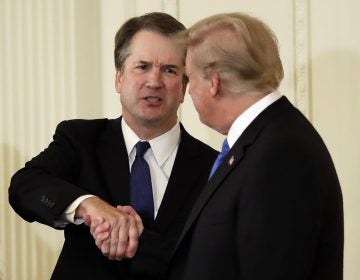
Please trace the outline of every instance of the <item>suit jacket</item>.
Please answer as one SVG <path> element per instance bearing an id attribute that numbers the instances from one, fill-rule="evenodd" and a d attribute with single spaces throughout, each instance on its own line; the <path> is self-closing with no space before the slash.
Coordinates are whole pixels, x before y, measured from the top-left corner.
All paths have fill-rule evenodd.
<path id="1" fill-rule="evenodd" d="M 121 118 L 114 120 L 101 119 L 97 120 L 73 120 L 60 123 L 55 132 L 53 142 L 41 153 L 30 161 L 13 176 L 9 190 L 9 201 L 13 208 L 21 217 L 30 222 L 36 221 L 53 227 L 67 206 L 80 196 L 86 194 L 96 195 L 114 206 L 130 204 L 130 174 L 128 157 L 121 129 Z M 216 151 L 189 135 L 181 125 L 181 139 L 169 182 L 154 224 L 144 231 L 140 239 L 139 249 L 133 261 L 111 261 L 102 255 L 85 225 L 67 225 L 64 230 L 65 241 L 51 279 L 143 279 L 161 278 L 166 269 L 170 257 L 192 205 L 207 180 L 210 168 L 216 156 Z"/>
<path id="2" fill-rule="evenodd" d="M 334 166 L 327 149 L 317 132 L 301 113 L 290 104 L 286 97 L 282 97 L 263 111 L 248 127 L 238 139 L 200 195 L 189 216 L 173 257 L 168 279 L 196 280 L 227 279 L 250 280 L 342 280 L 343 252 L 343 214 L 341 190 Z"/>

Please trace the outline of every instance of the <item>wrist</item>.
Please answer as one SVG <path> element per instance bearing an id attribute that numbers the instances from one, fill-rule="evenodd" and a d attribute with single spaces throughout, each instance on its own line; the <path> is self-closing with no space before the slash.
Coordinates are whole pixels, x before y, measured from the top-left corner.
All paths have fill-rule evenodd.
<path id="1" fill-rule="evenodd" d="M 85 214 L 86 214 L 89 212 L 89 208 L 94 201 L 98 199 L 97 197 L 90 195 L 88 196 L 84 196 L 83 199 L 78 206 L 75 211 L 75 218 L 83 218 Z"/>

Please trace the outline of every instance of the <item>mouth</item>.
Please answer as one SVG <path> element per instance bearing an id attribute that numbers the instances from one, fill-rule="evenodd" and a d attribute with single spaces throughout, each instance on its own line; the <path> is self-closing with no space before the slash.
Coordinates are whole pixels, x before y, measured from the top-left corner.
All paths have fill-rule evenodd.
<path id="1" fill-rule="evenodd" d="M 151 103 L 157 103 L 161 101 L 162 101 L 162 99 L 158 97 L 150 96 L 143 99 Z"/>

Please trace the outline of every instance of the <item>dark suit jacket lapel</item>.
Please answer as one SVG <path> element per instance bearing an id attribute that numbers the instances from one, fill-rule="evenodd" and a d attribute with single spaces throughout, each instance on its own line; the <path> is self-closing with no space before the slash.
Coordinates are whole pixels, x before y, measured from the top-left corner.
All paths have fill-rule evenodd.
<path id="1" fill-rule="evenodd" d="M 242 158 L 246 155 L 246 147 L 252 144 L 261 132 L 265 126 L 269 124 L 272 120 L 287 110 L 293 107 L 284 95 L 283 96 L 264 110 L 246 129 L 236 142 L 227 155 L 200 195 L 191 212 L 184 227 L 183 231 L 178 242 L 178 246 L 197 218 L 208 201 L 227 176 L 232 170 L 236 166 L 240 163 Z"/>
<path id="2" fill-rule="evenodd" d="M 114 205 L 129 205 L 129 185 L 130 175 L 128 157 L 121 127 L 121 118 L 110 120 L 104 133 L 99 140 L 99 143 L 97 151 L 100 167 L 104 175 L 103 178 L 106 183 L 105 187 L 108 193 L 108 199 L 111 199 L 110 203 Z"/>
<path id="3" fill-rule="evenodd" d="M 181 139 L 172 171 L 163 199 L 156 218 L 156 227 L 161 231 L 166 229 L 162 229 L 163 226 L 168 226 L 171 224 L 171 220 L 175 219 L 175 213 L 179 213 L 178 209 L 183 205 L 189 203 L 188 195 L 195 192 L 195 188 L 204 186 L 198 186 L 199 176 L 199 172 L 195 169 L 193 164 L 189 164 L 189 162 L 194 162 L 200 155 L 199 151 L 194 145 L 193 139 L 185 130 L 181 124 Z"/>

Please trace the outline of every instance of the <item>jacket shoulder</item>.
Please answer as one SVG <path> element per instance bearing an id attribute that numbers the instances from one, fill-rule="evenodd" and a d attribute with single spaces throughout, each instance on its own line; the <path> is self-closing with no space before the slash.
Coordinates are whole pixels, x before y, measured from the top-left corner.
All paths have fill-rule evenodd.
<path id="1" fill-rule="evenodd" d="M 201 154 L 206 154 L 211 160 L 216 158 L 218 151 L 217 151 L 210 146 L 206 144 L 198 139 L 194 137 L 187 132 L 181 124 L 181 141 L 180 145 L 185 148 L 191 153 L 196 154 L 200 153 Z"/>
<path id="2" fill-rule="evenodd" d="M 77 130 L 84 131 L 89 131 L 101 129 L 105 127 L 109 124 L 110 120 L 105 118 L 103 119 L 77 119 L 65 120 L 61 122 L 57 125 L 57 129 L 74 130 L 79 131 Z"/>
<path id="3" fill-rule="evenodd" d="M 103 118 L 105 119 L 93 119 L 89 120 L 83 119 L 78 119 L 66 120 L 61 122 L 57 125 L 55 135 L 64 134 L 68 137 L 73 138 L 81 139 L 85 137 L 92 139 L 96 138 L 117 126 L 121 131 L 121 123 L 120 119 L 109 119 Z"/>

